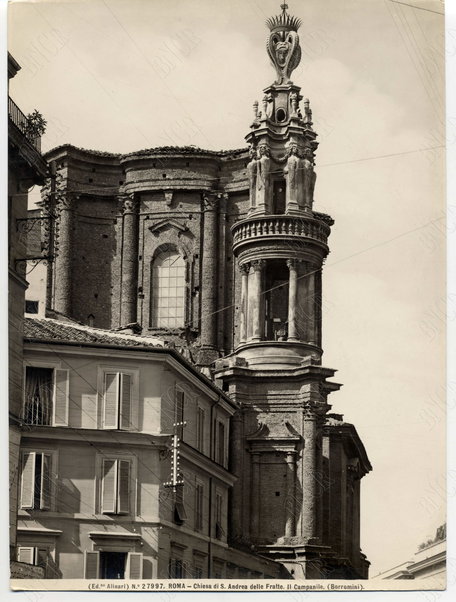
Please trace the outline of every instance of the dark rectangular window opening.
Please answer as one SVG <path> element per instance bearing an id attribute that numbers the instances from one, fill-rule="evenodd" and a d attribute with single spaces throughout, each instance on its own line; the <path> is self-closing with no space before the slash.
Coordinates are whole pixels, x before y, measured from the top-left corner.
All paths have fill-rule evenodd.
<path id="1" fill-rule="evenodd" d="M 40 425 L 50 425 L 52 421 L 53 383 L 53 370 L 46 368 L 26 367 L 26 373 L 25 392 L 24 421 L 27 424 Z"/>
<path id="2" fill-rule="evenodd" d="M 284 178 L 282 179 L 278 179 L 273 182 L 273 202 L 272 213 L 276 215 L 285 213 L 286 205 L 286 182 Z"/>
<path id="3" fill-rule="evenodd" d="M 25 303 L 25 313 L 32 314 L 38 314 L 39 308 L 39 301 L 26 300 Z"/>
<path id="4" fill-rule="evenodd" d="M 126 562 L 127 558 L 127 553 L 123 552 L 100 552 L 100 579 L 124 579 L 125 577 Z"/>

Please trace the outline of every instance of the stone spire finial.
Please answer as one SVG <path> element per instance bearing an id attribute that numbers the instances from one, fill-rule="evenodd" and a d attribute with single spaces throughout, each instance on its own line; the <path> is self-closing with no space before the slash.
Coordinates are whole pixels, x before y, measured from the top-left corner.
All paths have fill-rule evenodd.
<path id="1" fill-rule="evenodd" d="M 267 42 L 267 51 L 277 73 L 276 83 L 281 84 L 290 82 L 290 76 L 292 72 L 299 65 L 301 57 L 301 49 L 299 43 L 299 38 L 297 31 L 301 24 L 301 20 L 287 14 L 288 5 L 285 3 L 281 5 L 282 12 L 280 15 L 269 18 L 266 22 L 271 32 Z"/>

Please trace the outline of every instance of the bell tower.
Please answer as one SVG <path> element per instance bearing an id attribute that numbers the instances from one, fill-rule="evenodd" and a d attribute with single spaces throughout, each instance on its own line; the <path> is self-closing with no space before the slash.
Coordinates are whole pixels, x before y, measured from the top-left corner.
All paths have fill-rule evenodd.
<path id="1" fill-rule="evenodd" d="M 328 417 L 327 395 L 342 386 L 328 380 L 336 371 L 322 366 L 321 306 L 322 302 L 322 267 L 328 252 L 328 239 L 333 221 L 330 216 L 314 211 L 316 133 L 313 128 L 310 104 L 290 78 L 301 57 L 298 30 L 302 21 L 288 14 L 286 4 L 281 4 L 281 15 L 268 19 L 267 51 L 276 73 L 276 80 L 265 89 L 261 103 L 254 102 L 254 118 L 247 136 L 250 158 L 247 168 L 249 183 L 249 207 L 247 216 L 232 226 L 233 252 L 237 262 L 238 295 L 238 335 L 233 354 L 216 362 L 216 377 L 241 407 L 232 424 L 232 469 L 238 479 L 233 489 L 231 519 L 235 542 L 282 561 L 296 578 L 322 578 L 338 561 L 326 538 L 328 506 L 339 502 L 329 494 L 329 438 L 324 436 Z"/>

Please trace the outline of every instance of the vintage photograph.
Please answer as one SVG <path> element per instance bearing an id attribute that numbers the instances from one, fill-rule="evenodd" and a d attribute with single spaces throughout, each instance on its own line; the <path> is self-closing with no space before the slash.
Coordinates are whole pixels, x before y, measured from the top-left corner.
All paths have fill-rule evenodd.
<path id="1" fill-rule="evenodd" d="M 445 6 L 441 0 L 224 0 L 11 0 L 8 7 L 9 558 L 12 589 L 170 591 L 443 590 L 446 583 L 446 495 L 456 484 L 446 473 L 446 321 L 456 303 L 446 291 L 446 234 L 456 231 L 456 211 L 445 211 L 445 146 L 456 141 L 456 121 L 445 115 L 445 57 L 456 52 L 456 35 L 445 51 Z"/>

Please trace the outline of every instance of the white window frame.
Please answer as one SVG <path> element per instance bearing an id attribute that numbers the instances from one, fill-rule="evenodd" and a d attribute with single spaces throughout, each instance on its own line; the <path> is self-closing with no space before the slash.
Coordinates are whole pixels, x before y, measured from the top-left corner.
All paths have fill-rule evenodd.
<path id="1" fill-rule="evenodd" d="M 27 368 L 35 368 L 52 370 L 52 386 L 53 390 L 52 401 L 52 415 L 50 424 L 46 426 L 60 426 L 64 427 L 69 425 L 70 380 L 70 370 L 67 368 L 62 368 L 60 362 L 45 362 L 30 360 L 24 361 L 23 376 L 23 402 L 22 411 L 25 412 L 26 402 L 26 378 Z M 57 384 L 56 373 L 61 372 L 66 376 L 64 384 L 65 388 L 63 392 L 61 388 L 57 392 Z M 64 393 L 63 407 L 63 411 L 56 415 L 57 399 L 57 393 Z"/>
<path id="2" fill-rule="evenodd" d="M 137 459 L 135 455 L 121 452 L 115 453 L 110 452 L 105 454 L 101 453 L 96 454 L 95 463 L 96 476 L 95 499 L 95 505 L 96 513 L 105 517 L 113 516 L 118 517 L 126 516 L 129 517 L 138 515 L 136 504 L 137 504 L 137 490 L 138 486 L 137 467 Z M 130 462 L 128 508 L 128 512 L 106 512 L 103 508 L 103 469 L 105 460 L 115 461 L 118 460 L 125 460 Z"/>
<path id="3" fill-rule="evenodd" d="M 20 478 L 19 505 L 19 509 L 25 511 L 37 512 L 56 511 L 56 505 L 57 478 L 58 472 L 58 452 L 55 450 L 31 448 L 21 448 L 20 463 L 20 467 L 21 473 Z M 36 454 L 42 454 L 50 457 L 50 468 L 51 482 L 49 492 L 49 508 L 35 508 L 31 505 L 26 503 L 24 496 L 24 464 L 26 454 L 34 454 L 34 459 L 32 488 L 32 505 L 34 500 L 34 489 L 35 485 L 34 481 L 36 466 Z"/>
<path id="4" fill-rule="evenodd" d="M 139 431 L 139 369 L 121 365 L 99 365 L 97 373 L 98 409 L 97 413 L 98 417 L 98 428 L 106 430 Z M 116 419 L 116 425 L 105 425 L 106 395 L 106 374 L 117 374 L 117 396 Z M 120 414 L 122 378 L 120 375 L 125 375 L 131 378 L 130 414 L 129 419 L 129 424 L 122 425 Z"/>

